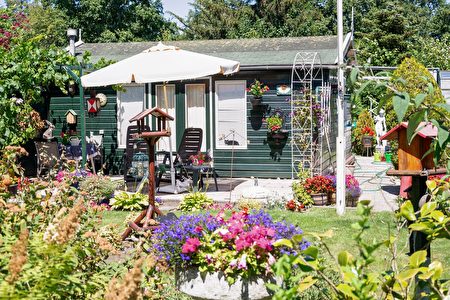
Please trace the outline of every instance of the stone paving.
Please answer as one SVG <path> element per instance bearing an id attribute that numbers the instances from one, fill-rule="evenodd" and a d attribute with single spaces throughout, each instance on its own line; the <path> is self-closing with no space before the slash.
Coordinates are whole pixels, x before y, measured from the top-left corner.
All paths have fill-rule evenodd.
<path id="1" fill-rule="evenodd" d="M 395 211 L 398 207 L 396 200 L 399 194 L 400 184 L 400 180 L 396 177 L 391 177 L 386 175 L 386 171 L 392 167 L 392 164 L 384 162 L 374 162 L 372 157 L 357 156 L 355 166 L 354 175 L 359 181 L 362 192 L 359 200 L 370 200 L 374 207 L 374 211 Z"/>
<path id="2" fill-rule="evenodd" d="M 394 211 L 398 206 L 396 200 L 399 193 L 399 182 L 398 178 L 386 176 L 386 171 L 391 167 L 391 163 L 381 162 L 373 162 L 373 157 L 369 157 L 357 156 L 354 171 L 354 176 L 359 180 L 362 191 L 361 200 L 371 200 L 374 207 L 374 211 Z M 218 178 L 218 185 L 219 191 L 215 190 L 213 179 L 206 179 L 209 183 L 207 194 L 216 202 L 222 203 L 235 202 L 242 197 L 266 199 L 267 198 L 278 199 L 283 198 L 288 199 L 292 198 L 291 179 L 278 179 L 280 178 L 268 179 L 236 178 Z M 177 207 L 179 202 L 187 193 L 171 194 L 157 193 L 157 196 L 162 198 L 164 202 L 164 209 L 169 210 Z"/>

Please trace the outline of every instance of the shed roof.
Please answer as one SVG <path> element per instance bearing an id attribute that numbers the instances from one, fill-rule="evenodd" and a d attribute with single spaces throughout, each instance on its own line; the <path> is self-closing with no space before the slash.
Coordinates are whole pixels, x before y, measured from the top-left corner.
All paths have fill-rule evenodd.
<path id="1" fill-rule="evenodd" d="M 335 65 L 337 62 L 337 36 L 312 36 L 310 37 L 293 37 L 273 38 L 251 39 L 233 39 L 211 40 L 175 41 L 165 42 L 166 44 L 176 46 L 182 49 L 228 59 L 239 61 L 242 66 L 250 66 L 281 65 L 292 66 L 296 54 L 301 51 L 318 52 L 320 55 L 322 65 Z M 128 42 L 126 43 L 86 43 L 78 47 L 76 51 L 81 52 L 89 51 L 93 61 L 98 61 L 101 57 L 118 61 L 139 53 L 157 44 L 157 42 Z M 344 43 L 344 48 L 348 50 L 351 43 L 350 34 L 346 35 Z"/>
<path id="2" fill-rule="evenodd" d="M 437 135 L 437 127 L 433 125 L 430 123 L 425 122 L 421 122 L 418 127 L 420 129 L 418 133 L 419 136 L 423 138 L 435 138 Z M 390 130 L 384 135 L 380 137 L 380 140 L 388 140 L 397 139 L 398 137 L 398 131 L 402 129 L 407 129 L 408 125 L 408 122 L 402 122 Z"/>

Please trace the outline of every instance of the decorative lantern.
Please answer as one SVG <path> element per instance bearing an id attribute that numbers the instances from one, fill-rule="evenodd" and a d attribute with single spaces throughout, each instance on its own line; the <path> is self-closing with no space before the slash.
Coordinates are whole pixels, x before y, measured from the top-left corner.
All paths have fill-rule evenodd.
<path id="1" fill-rule="evenodd" d="M 145 154 L 141 152 L 137 152 L 139 153 L 134 154 L 132 160 L 131 168 L 130 171 L 130 175 L 136 178 L 143 178 L 147 173 L 148 169 L 149 159 L 148 155 Z"/>
<path id="2" fill-rule="evenodd" d="M 87 100 L 88 104 L 88 113 L 97 113 L 99 110 L 100 105 L 99 100 L 99 99 L 95 97 L 92 97 Z"/>
<path id="3" fill-rule="evenodd" d="M 77 122 L 77 114 L 74 110 L 70 109 L 65 113 L 66 119 L 67 124 L 70 125 L 75 125 Z"/>

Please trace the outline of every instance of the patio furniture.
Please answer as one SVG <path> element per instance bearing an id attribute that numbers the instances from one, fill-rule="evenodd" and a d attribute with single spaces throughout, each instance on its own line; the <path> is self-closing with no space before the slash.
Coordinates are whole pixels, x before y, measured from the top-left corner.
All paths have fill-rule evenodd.
<path id="1" fill-rule="evenodd" d="M 137 182 L 137 178 L 131 174 L 132 161 L 135 154 L 139 152 L 143 153 L 147 153 L 148 151 L 147 143 L 142 139 L 137 137 L 138 131 L 138 125 L 130 125 L 127 129 L 126 147 L 123 158 L 123 171 L 125 184 L 132 182 Z M 144 131 L 148 131 L 150 130 L 149 126 L 145 125 Z"/>
<path id="2" fill-rule="evenodd" d="M 38 177 L 42 175 L 44 170 L 48 171 L 58 165 L 60 157 L 58 147 L 58 141 L 34 141 L 35 146 L 36 150 L 37 166 L 37 175 Z"/>
<path id="3" fill-rule="evenodd" d="M 174 153 L 175 157 L 173 164 L 176 170 L 179 169 L 179 172 L 176 172 L 175 177 L 178 179 L 182 179 L 183 172 L 186 176 L 187 175 L 185 166 L 187 166 L 189 162 L 189 157 L 192 155 L 197 155 L 201 148 L 203 135 L 203 130 L 200 128 L 186 128 L 184 131 L 181 142 L 179 146 L 178 151 Z M 163 169 L 170 169 L 169 159 L 171 159 L 169 152 L 158 152 L 164 154 L 164 158 L 159 171 L 157 182 L 157 186 L 158 186 L 165 172 Z"/>
<path id="4" fill-rule="evenodd" d="M 197 166 L 191 165 L 187 165 L 183 167 L 187 172 L 192 172 L 193 176 L 192 181 L 194 191 L 195 190 L 201 190 L 204 188 L 204 184 L 203 179 L 206 175 L 206 177 L 212 176 L 214 180 L 215 184 L 216 191 L 218 191 L 217 177 L 218 177 L 214 167 L 209 165 L 201 165 Z"/>

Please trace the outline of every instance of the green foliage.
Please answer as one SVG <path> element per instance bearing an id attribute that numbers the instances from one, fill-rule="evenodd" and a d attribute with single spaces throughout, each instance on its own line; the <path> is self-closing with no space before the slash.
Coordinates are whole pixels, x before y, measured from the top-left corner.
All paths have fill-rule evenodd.
<path id="1" fill-rule="evenodd" d="M 299 181 L 293 181 L 292 186 L 292 188 L 294 196 L 295 201 L 302 203 L 305 207 L 309 207 L 313 205 L 315 203 L 314 202 L 309 193 L 307 193 L 303 185 L 303 182 Z"/>
<path id="2" fill-rule="evenodd" d="M 441 299 L 449 295 L 450 280 L 442 280 L 443 267 L 440 262 L 435 261 L 427 265 L 426 258 L 426 251 L 418 251 L 411 255 L 408 265 L 398 269 L 396 262 L 396 251 L 392 250 L 393 259 L 392 268 L 380 273 L 371 270 L 370 265 L 375 261 L 377 249 L 384 246 L 395 250 L 396 237 L 392 236 L 387 240 L 379 242 L 375 240 L 367 241 L 365 234 L 370 228 L 370 218 L 371 208 L 368 201 L 360 201 L 357 208 L 357 212 L 360 217 L 359 221 L 351 226 L 357 233 L 353 236 L 359 253 L 355 256 L 347 251 L 340 251 L 335 259 L 337 266 L 329 266 L 325 265 L 318 247 L 312 246 L 302 251 L 297 255 L 286 255 L 279 259 L 274 267 L 275 274 L 282 278 L 285 283 L 282 287 L 268 286 L 276 291 L 275 299 L 282 299 L 300 297 L 304 291 L 309 289 L 318 282 L 323 281 L 327 284 L 332 295 L 327 298 L 345 299 L 414 299 L 414 292 L 418 293 L 415 289 L 420 287 L 421 291 L 420 297 L 430 297 L 430 299 Z M 333 256 L 326 244 L 326 239 L 332 237 L 332 231 L 321 234 L 310 233 L 310 235 L 317 240 L 316 244 L 327 250 L 329 255 Z M 276 245 L 293 248 L 294 243 L 289 240 L 278 240 Z M 329 270 L 335 268 L 339 270 L 340 278 L 335 280 L 329 276 Z M 400 215 L 414 216 L 409 208 Z M 432 214 L 432 207 L 428 206 L 425 210 Z M 301 237 L 292 238 L 293 241 Z M 400 223 L 398 228 L 402 228 Z"/>
<path id="3" fill-rule="evenodd" d="M 400 119 L 407 119 L 415 113 L 421 111 L 417 105 L 409 106 L 410 98 L 413 99 L 420 98 L 423 105 L 429 105 L 437 103 L 445 103 L 442 93 L 437 83 L 427 69 L 419 62 L 414 58 L 405 58 L 399 66 L 393 73 L 391 79 L 391 83 L 396 92 L 391 99 L 387 100 L 385 105 L 386 117 L 386 124 L 388 129 L 392 128 L 398 124 Z M 432 93 L 425 94 L 429 89 L 429 84 L 431 84 L 433 89 Z M 428 116 L 431 117 L 437 117 L 436 113 Z M 397 117 L 396 113 L 401 114 Z M 426 95 L 424 99 L 422 95 Z M 397 107 L 394 106 L 398 103 Z"/>
<path id="4" fill-rule="evenodd" d="M 17 15 L 24 15 L 8 9 L 0 9 L 0 14 L 4 16 L 0 21 L 0 27 L 12 37 L 6 43 L 0 44 L 0 132 L 4 133 L 0 138 L 0 150 L 7 145 L 18 145 L 35 136 L 37 132 L 43 125 L 37 113 L 33 110 L 32 106 L 41 102 L 47 95 L 51 87 L 55 86 L 64 91 L 65 82 L 70 78 L 64 71 L 60 70 L 61 65 L 75 63 L 75 59 L 62 50 L 55 47 L 42 47 L 40 43 L 42 37 L 28 38 L 27 20 L 23 18 L 18 21 L 10 21 L 17 19 Z"/>
<path id="5" fill-rule="evenodd" d="M 82 39 L 86 42 L 119 42 L 161 40 L 163 32 L 175 33 L 175 24 L 165 20 L 163 16 L 163 8 L 160 0 L 138 1 L 125 2 L 116 0 L 112 1 L 93 1 L 89 0 L 75 1 L 49 0 L 42 3 L 43 10 L 54 10 L 63 15 L 66 22 L 65 28 L 78 28 L 82 30 Z"/>
<path id="6" fill-rule="evenodd" d="M 0 195 L 0 298 L 5 299 L 102 299 L 111 279 L 126 270 L 128 262 L 115 263 L 107 262 L 108 258 L 119 250 L 118 246 L 120 242 L 117 238 L 117 233 L 106 227 L 98 228 L 99 215 L 97 210 L 89 207 L 77 190 L 69 186 L 69 181 L 58 182 L 50 180 L 44 181 L 36 180 L 32 183 L 22 180 L 22 186 L 14 200 L 7 195 Z"/>
<path id="7" fill-rule="evenodd" d="M 364 110 L 359 114 L 359 116 L 356 125 L 352 132 L 352 149 L 355 153 L 359 154 L 363 154 L 364 150 L 362 143 L 363 129 L 367 127 L 372 128 L 370 129 L 374 130 L 374 121 L 372 117 L 369 112 L 370 111 Z"/>
<path id="8" fill-rule="evenodd" d="M 111 206 L 113 209 L 134 210 L 141 210 L 149 205 L 148 200 L 148 196 L 138 192 L 134 193 L 130 193 L 125 191 L 120 191 L 115 193 L 113 198 L 110 201 Z"/>
<path id="9" fill-rule="evenodd" d="M 185 196 L 184 197 L 182 201 L 180 202 L 179 209 L 184 212 L 196 211 L 207 208 L 209 206 L 213 204 L 213 200 L 206 195 L 207 194 L 202 192 L 199 191 L 195 192 L 191 192 Z"/>
<path id="10" fill-rule="evenodd" d="M 114 192 L 118 187 L 120 183 L 116 181 L 112 181 L 110 177 L 105 176 L 101 175 L 93 175 L 85 178 L 80 182 L 79 187 L 80 191 L 84 194 L 86 198 L 92 201 L 104 200 L 105 198 L 108 199 L 112 197 Z"/>

